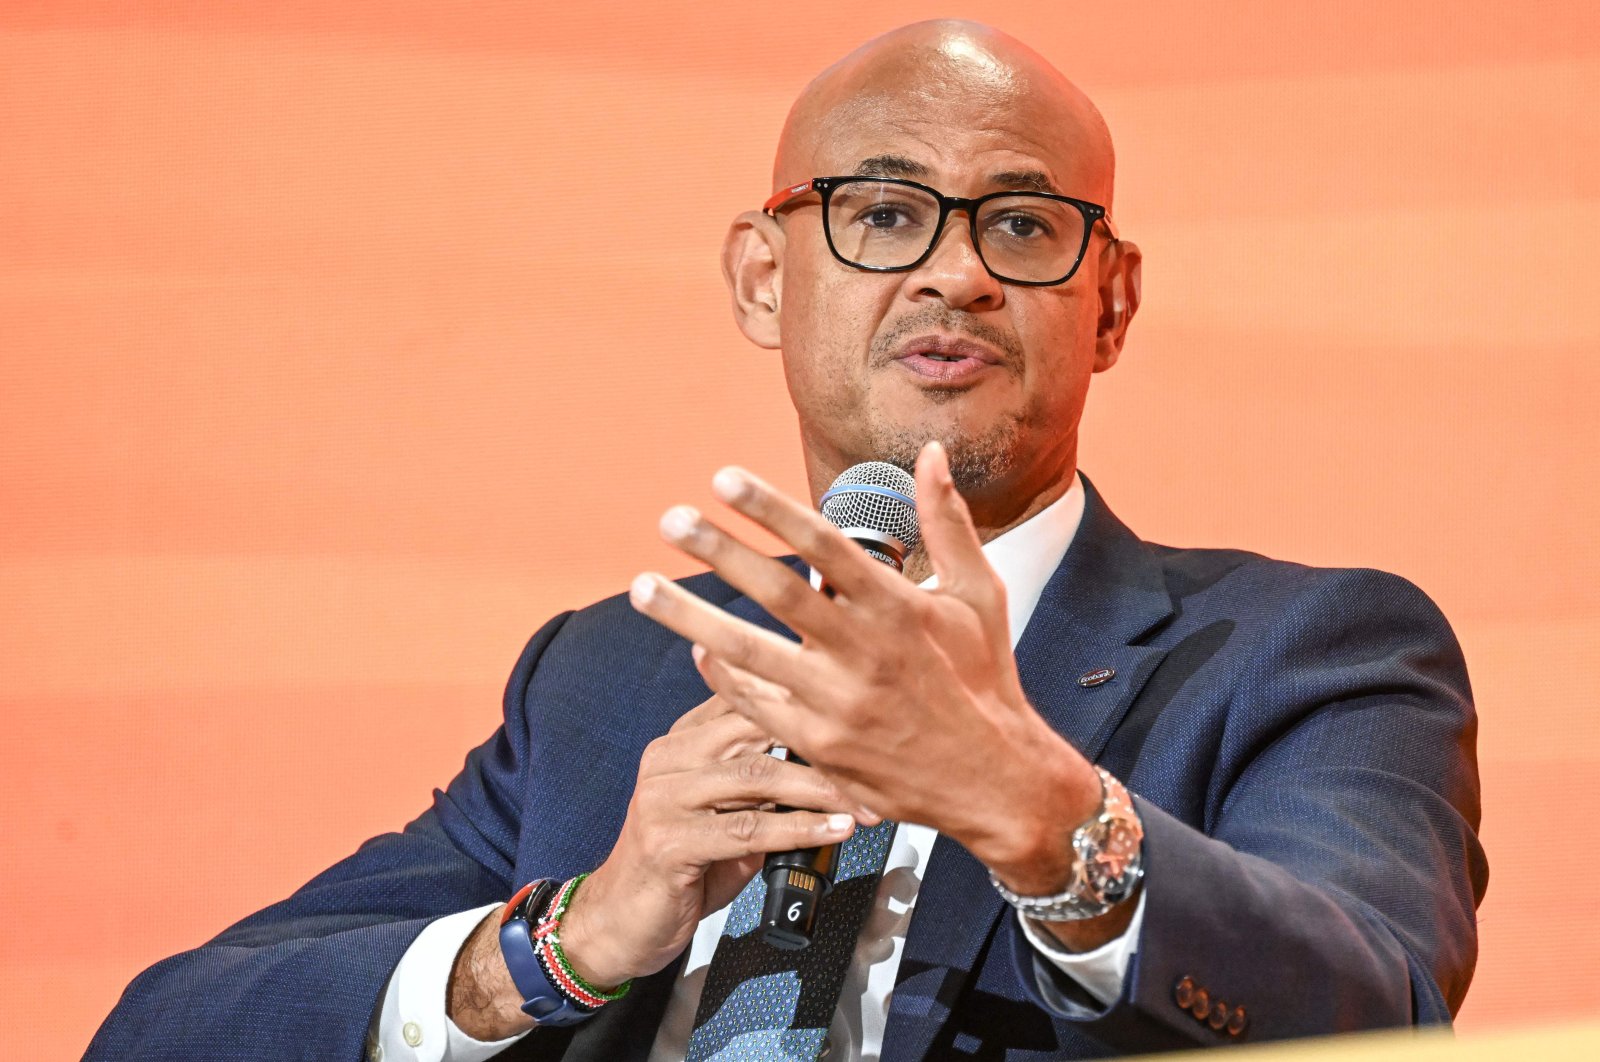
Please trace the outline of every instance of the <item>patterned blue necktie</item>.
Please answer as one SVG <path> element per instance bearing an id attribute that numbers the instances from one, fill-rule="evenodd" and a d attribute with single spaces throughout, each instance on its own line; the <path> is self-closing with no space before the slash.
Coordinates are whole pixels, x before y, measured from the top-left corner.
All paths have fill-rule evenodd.
<path id="1" fill-rule="evenodd" d="M 861 931 L 873 905 L 896 825 L 886 821 L 868 829 L 858 829 L 843 845 L 833 890 L 820 902 L 813 942 L 803 950 L 782 950 L 764 942 L 757 932 L 767 890 L 759 872 L 734 900 L 722 935 L 709 965 L 685 1062 L 817 1062 Z"/>

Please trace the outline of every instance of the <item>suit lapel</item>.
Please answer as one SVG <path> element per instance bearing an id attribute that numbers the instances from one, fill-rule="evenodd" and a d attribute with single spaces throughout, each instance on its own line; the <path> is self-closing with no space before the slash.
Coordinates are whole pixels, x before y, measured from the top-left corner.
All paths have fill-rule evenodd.
<path id="1" fill-rule="evenodd" d="M 1135 643 L 1172 614 L 1172 603 L 1161 566 L 1146 546 L 1113 515 L 1085 477 L 1087 496 L 1083 521 L 1063 561 L 1048 583 L 1016 649 L 1023 688 L 1035 708 L 1092 761 L 1096 759 L 1163 651 Z M 1101 685 L 1082 685 L 1078 679 L 1108 668 L 1115 674 Z"/>
<path id="2" fill-rule="evenodd" d="M 1085 477 L 1087 495 L 1083 520 L 1063 561 L 1047 583 L 1015 651 L 1022 683 L 1031 705 L 1090 759 L 1095 760 L 1165 651 L 1131 644 L 1171 614 L 1171 601 L 1159 565 L 1146 547 L 1114 516 Z M 1003 912 L 1003 904 L 989 883 L 986 869 L 960 845 L 940 835 L 920 887 L 892 999 L 882 1058 L 887 1062 L 922 1059 L 975 970 L 978 957 Z M 1080 686 L 1079 677 L 1109 667 L 1116 675 L 1101 685 Z"/>

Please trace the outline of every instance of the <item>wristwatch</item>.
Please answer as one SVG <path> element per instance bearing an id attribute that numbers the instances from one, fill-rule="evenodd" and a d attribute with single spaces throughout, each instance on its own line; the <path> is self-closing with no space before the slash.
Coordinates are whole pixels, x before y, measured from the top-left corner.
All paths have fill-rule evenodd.
<path id="1" fill-rule="evenodd" d="M 1103 787 L 1100 811 L 1073 831 L 1071 844 L 1076 855 L 1065 890 L 1051 896 L 1023 896 L 1011 891 L 990 872 L 990 880 L 1003 899 L 1023 915 L 1041 921 L 1076 921 L 1102 916 L 1133 893 L 1143 875 L 1142 854 L 1143 828 L 1135 807 L 1124 785 L 1098 765 L 1095 769 Z"/>
<path id="2" fill-rule="evenodd" d="M 560 919 L 580 878 L 565 882 L 558 879 L 539 879 L 523 887 L 505 904 L 498 933 L 501 951 L 516 988 L 523 997 L 522 1011 L 543 1026 L 570 1026 L 589 1019 L 600 1006 L 626 993 L 627 985 L 611 993 L 596 989 L 581 980 L 568 964 L 560 948 L 559 933 Z"/>

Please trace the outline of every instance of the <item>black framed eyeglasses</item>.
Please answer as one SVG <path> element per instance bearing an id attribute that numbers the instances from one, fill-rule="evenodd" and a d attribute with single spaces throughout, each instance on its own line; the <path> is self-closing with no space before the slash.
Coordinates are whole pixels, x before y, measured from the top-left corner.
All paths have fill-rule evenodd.
<path id="1" fill-rule="evenodd" d="M 960 209 L 968 215 L 971 240 L 988 273 L 1001 281 L 1028 286 L 1057 286 L 1072 278 L 1083 259 L 1094 223 L 1103 221 L 1113 239 L 1119 238 L 1105 208 L 1097 204 L 1047 192 L 1003 191 L 972 198 L 946 196 L 925 185 L 899 178 L 841 176 L 817 177 L 778 192 L 763 205 L 764 212 L 772 216 L 798 198 L 814 191 L 821 195 L 825 236 L 832 254 L 845 265 L 872 272 L 906 272 L 921 265 L 931 255 L 951 211 Z"/>

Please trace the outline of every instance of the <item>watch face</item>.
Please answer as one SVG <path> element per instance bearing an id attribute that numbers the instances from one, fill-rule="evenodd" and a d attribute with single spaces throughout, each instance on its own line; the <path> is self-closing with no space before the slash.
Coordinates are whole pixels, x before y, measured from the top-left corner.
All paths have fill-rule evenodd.
<path id="1" fill-rule="evenodd" d="M 1140 854 L 1141 832 L 1126 820 L 1116 818 L 1085 832 L 1079 853 L 1083 863 L 1086 882 L 1091 890 L 1102 897 L 1113 898 L 1131 885 L 1130 876 Z"/>
<path id="2" fill-rule="evenodd" d="M 1142 841 L 1144 833 L 1136 805 L 1122 783 L 1102 769 L 1097 768 L 1103 788 L 1102 808 L 1094 818 L 1075 829 L 1070 840 L 1076 856 L 1067 888 L 1052 896 L 1023 896 L 1013 893 L 990 871 L 990 879 L 1003 898 L 1026 917 L 1047 921 L 1072 921 L 1103 916 L 1112 906 L 1129 898 L 1142 878 Z"/>

